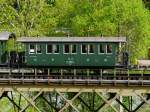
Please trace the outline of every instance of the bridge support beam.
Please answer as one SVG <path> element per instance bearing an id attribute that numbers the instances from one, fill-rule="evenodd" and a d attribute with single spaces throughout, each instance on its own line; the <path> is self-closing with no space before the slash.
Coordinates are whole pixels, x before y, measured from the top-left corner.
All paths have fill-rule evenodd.
<path id="1" fill-rule="evenodd" d="M 60 108 L 62 109 L 58 112 L 63 112 L 65 109 L 69 107 L 69 105 L 77 112 L 81 112 L 73 105 L 73 101 L 81 94 L 81 91 L 80 91 L 70 100 L 67 99 L 62 95 L 63 94 L 58 91 L 55 92 L 57 93 L 63 98 L 66 103 L 63 108 Z"/>
<path id="2" fill-rule="evenodd" d="M 32 108 L 38 112 L 42 112 L 43 111 L 41 107 L 40 107 L 38 103 L 42 101 L 42 104 L 47 105 L 46 107 L 51 111 L 54 112 L 64 112 L 67 110 L 79 112 L 83 111 L 90 112 L 99 112 L 109 109 L 107 110 L 111 110 L 114 112 L 120 112 L 120 107 L 122 111 L 133 112 L 139 111 L 139 110 L 143 111 L 142 108 L 143 107 L 150 104 L 149 99 L 150 101 L 150 91 L 145 89 L 128 88 L 121 88 L 123 87 L 117 88 L 107 88 L 107 89 L 100 87 L 96 87 L 92 86 L 88 87 L 82 87 L 78 86 L 74 87 L 66 86 L 50 86 L 46 88 L 45 86 L 29 87 L 16 87 L 18 86 L 12 87 L 13 86 L 6 88 L 0 88 L 4 92 L 2 93 L 0 102 L 1 104 L 1 101 L 4 97 L 7 98 L 10 104 L 13 104 L 14 108 L 14 110 L 19 110 L 19 112 L 26 112 L 27 110 Z M 13 97 L 12 95 L 17 95 L 18 93 L 18 97 Z M 28 93 L 32 94 L 31 95 L 30 97 L 27 93 Z M 27 102 L 25 104 L 21 103 L 23 102 Z M 15 94 L 11 94 L 12 91 Z M 16 101 L 16 98 L 20 99 Z M 121 101 L 120 97 L 122 97 Z M 7 106 L 11 106 L 13 105 L 9 105 Z"/>
<path id="3" fill-rule="evenodd" d="M 28 103 L 24 108 L 20 110 L 20 112 L 24 112 L 31 104 L 38 112 L 43 112 L 41 111 L 40 111 L 38 107 L 35 105 L 34 101 L 41 95 L 43 91 L 40 90 L 33 98 L 29 98 L 27 97 L 19 91 L 16 89 L 14 90 L 19 93 Z"/>

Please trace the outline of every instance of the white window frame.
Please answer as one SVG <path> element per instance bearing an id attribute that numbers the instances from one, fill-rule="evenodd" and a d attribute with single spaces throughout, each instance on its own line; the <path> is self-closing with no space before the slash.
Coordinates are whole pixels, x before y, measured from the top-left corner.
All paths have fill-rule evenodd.
<path id="1" fill-rule="evenodd" d="M 46 54 L 52 54 L 53 52 L 53 44 L 51 44 L 47 43 L 46 46 Z M 51 45 L 52 47 L 52 52 L 50 53 L 48 53 L 48 45 Z"/>
<path id="2" fill-rule="evenodd" d="M 105 49 L 106 53 L 107 54 L 112 54 L 112 45 L 110 44 L 106 44 L 106 51 Z M 111 45 L 111 53 L 108 53 L 107 50 L 108 45 Z"/>
<path id="3" fill-rule="evenodd" d="M 42 54 L 42 48 L 41 44 L 36 44 L 36 54 Z M 41 53 L 38 53 L 37 50 L 37 46 L 40 45 L 41 47 L 40 51 L 41 49 Z"/>
<path id="4" fill-rule="evenodd" d="M 77 54 L 77 49 L 77 45 L 75 44 L 71 44 L 70 48 L 71 47 L 70 51 L 71 49 L 70 53 L 73 54 Z M 75 45 L 76 47 L 75 46 L 76 52 L 75 53 L 71 52 L 73 51 L 72 47 L 73 49 L 73 45 Z"/>
<path id="5" fill-rule="evenodd" d="M 104 44 L 100 43 L 99 45 L 98 43 L 98 54 L 105 54 L 106 52 L 105 53 L 106 49 L 106 44 Z M 100 46 L 101 44 L 104 48 L 104 53 L 101 53 L 100 50 Z"/>
<path id="6" fill-rule="evenodd" d="M 88 44 L 88 54 L 95 54 L 95 49 L 94 50 L 94 44 Z M 93 50 L 94 52 L 92 53 L 90 53 L 90 45 L 92 45 L 93 46 Z"/>
<path id="7" fill-rule="evenodd" d="M 30 44 L 28 45 L 29 49 L 28 47 L 29 51 L 28 49 L 29 54 L 36 54 L 36 44 Z M 31 46 L 29 45 L 34 45 L 35 49 L 34 48 L 34 53 L 30 52 L 31 50 Z"/>
<path id="8" fill-rule="evenodd" d="M 70 48 L 71 50 L 70 45 L 71 44 L 64 44 L 63 47 L 63 54 L 70 54 Z M 65 45 L 68 45 L 69 47 L 69 53 L 65 53 Z"/>
<path id="9" fill-rule="evenodd" d="M 81 54 L 88 54 L 88 45 L 86 44 L 81 44 L 80 48 L 81 46 Z M 87 49 L 87 52 L 85 53 L 82 52 L 82 46 L 85 45 L 86 45 Z"/>
<path id="10" fill-rule="evenodd" d="M 52 44 L 52 53 L 55 54 L 59 54 L 60 52 L 60 45 L 58 44 Z M 54 46 L 58 46 L 57 45 L 59 46 L 58 49 L 59 52 L 57 53 L 54 52 Z"/>

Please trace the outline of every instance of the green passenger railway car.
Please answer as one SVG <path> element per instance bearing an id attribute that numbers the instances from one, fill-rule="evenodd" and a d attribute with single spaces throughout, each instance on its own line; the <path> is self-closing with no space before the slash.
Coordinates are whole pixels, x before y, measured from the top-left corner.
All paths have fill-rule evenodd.
<path id="1" fill-rule="evenodd" d="M 124 37 L 36 37 L 22 37 L 17 40 L 17 41 L 23 43 L 25 46 L 25 62 L 26 66 L 35 67 L 67 67 L 82 68 L 80 67 L 87 68 L 96 68 L 94 67 L 102 68 L 106 67 L 107 68 L 116 66 L 118 62 L 118 57 L 119 47 L 121 44 L 126 42 L 126 38 Z"/>

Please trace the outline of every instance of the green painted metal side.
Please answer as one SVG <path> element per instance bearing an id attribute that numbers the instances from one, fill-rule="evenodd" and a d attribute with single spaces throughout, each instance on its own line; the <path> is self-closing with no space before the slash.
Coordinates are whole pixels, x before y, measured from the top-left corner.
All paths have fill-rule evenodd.
<path id="1" fill-rule="evenodd" d="M 64 54 L 63 51 L 63 45 L 66 44 L 72 44 L 70 43 L 55 43 L 60 45 L 60 53 L 58 54 L 46 54 L 46 43 L 37 43 L 42 45 L 42 54 L 29 54 L 29 49 L 28 44 L 30 43 L 26 43 L 26 51 L 25 55 L 26 65 L 31 66 L 65 66 L 74 66 L 91 67 L 95 67 L 100 66 L 98 67 L 107 66 L 115 66 L 116 62 L 116 54 L 118 47 L 119 44 L 117 43 L 108 43 L 112 45 L 112 54 L 98 54 L 98 45 L 101 43 L 89 43 L 88 44 L 94 44 L 96 45 L 95 49 L 95 53 L 93 54 L 81 54 L 81 45 L 82 43 L 71 43 L 77 45 L 77 54 Z M 87 43 L 85 43 L 83 44 L 87 44 Z M 104 43 L 104 44 L 108 44 L 106 43 Z"/>

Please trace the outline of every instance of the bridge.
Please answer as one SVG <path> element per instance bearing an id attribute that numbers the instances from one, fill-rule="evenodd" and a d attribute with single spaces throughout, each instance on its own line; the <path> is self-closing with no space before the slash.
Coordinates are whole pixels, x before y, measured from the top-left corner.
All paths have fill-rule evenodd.
<path id="1" fill-rule="evenodd" d="M 52 71 L 50 70 L 44 71 L 36 69 L 26 69 L 28 68 L 20 69 L 9 69 L 5 68 L 0 70 L 0 88 L 1 92 L 0 95 L 0 99 L 7 98 L 12 105 L 13 103 L 14 111 L 18 112 L 24 112 L 29 110 L 27 109 L 34 106 L 35 111 L 40 112 L 44 111 L 38 107 L 35 102 L 41 99 L 48 105 L 51 111 L 58 112 L 71 111 L 80 112 L 84 107 L 86 112 L 96 112 L 107 111 L 108 108 L 116 112 L 124 111 L 131 112 L 141 111 L 145 106 L 149 106 L 150 92 L 149 85 L 150 87 L 150 74 L 149 76 L 150 70 L 148 69 L 136 69 L 128 70 L 130 69 L 98 70 L 80 70 L 80 72 L 75 69 L 69 71 L 61 69 Z M 86 97 L 92 101 L 90 105 L 84 97 L 84 93 Z M 22 98 L 26 101 L 26 105 L 21 105 Z M 27 96 L 27 93 L 32 93 L 35 95 L 31 97 Z M 19 96 L 17 101 L 14 97 L 17 93 Z M 47 96 L 49 93 L 51 100 L 48 100 Z M 128 106 L 124 101 L 125 98 L 128 102 Z M 64 102 L 61 105 L 60 102 Z M 78 102 L 79 104 L 74 103 Z M 98 103 L 99 105 L 94 104 Z"/>

